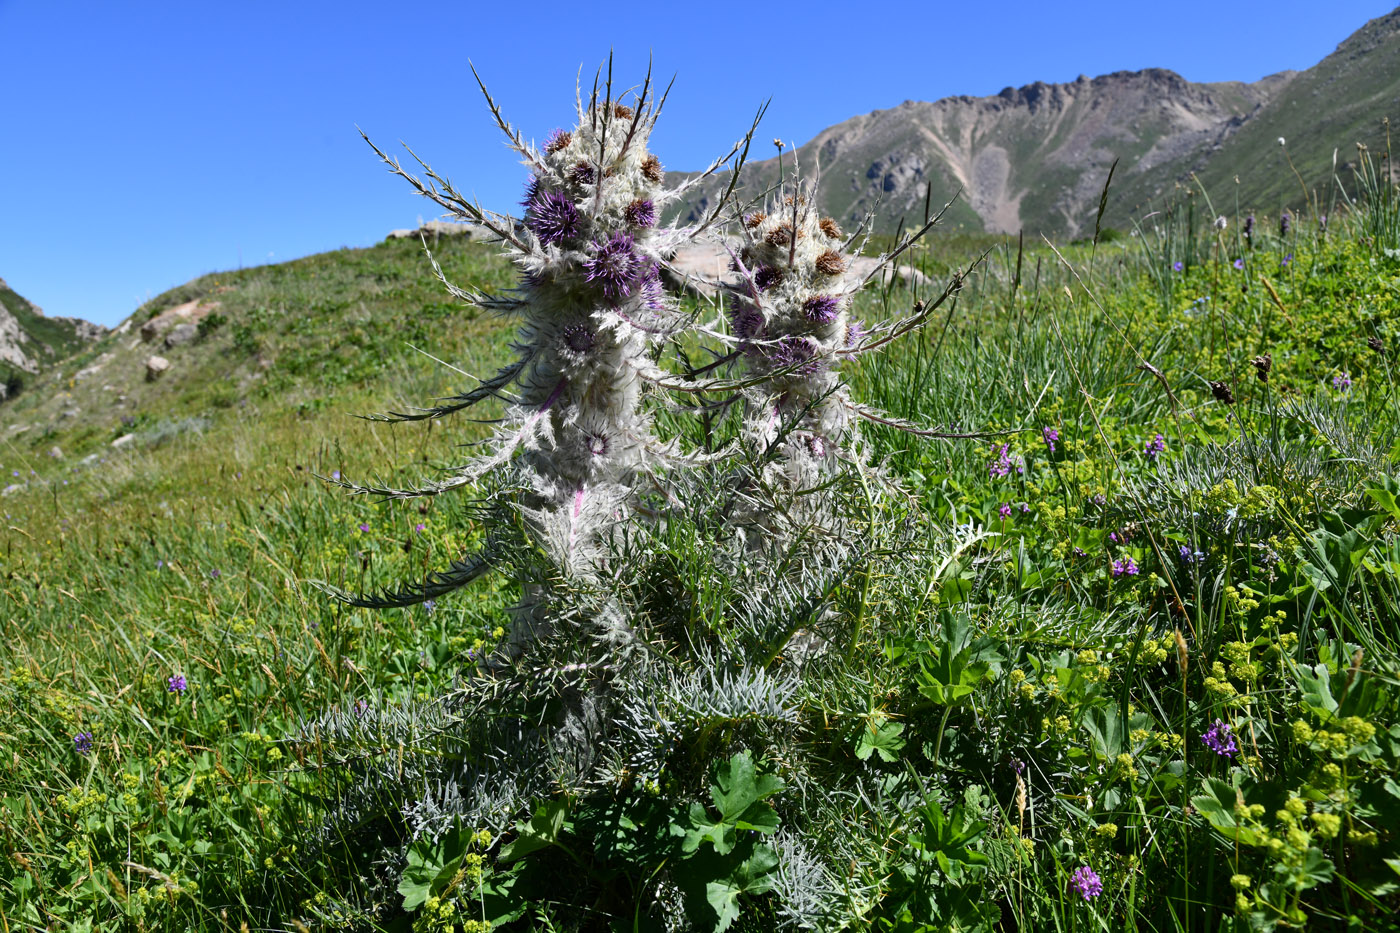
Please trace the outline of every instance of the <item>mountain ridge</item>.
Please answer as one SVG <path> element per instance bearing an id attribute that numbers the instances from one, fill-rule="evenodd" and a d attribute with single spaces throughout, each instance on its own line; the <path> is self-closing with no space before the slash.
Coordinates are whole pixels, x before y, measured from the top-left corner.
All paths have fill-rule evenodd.
<path id="1" fill-rule="evenodd" d="M 1260 209 L 1281 209 L 1278 202 L 1303 193 L 1283 156 L 1263 145 L 1291 135 L 1290 152 L 1309 166 L 1311 186 L 1327 182 L 1332 172 L 1330 152 L 1364 137 L 1372 139 L 1380 117 L 1400 110 L 1400 9 L 1367 23 L 1311 69 L 1273 73 L 1256 81 L 1192 82 L 1165 67 L 1122 71 L 1060 83 L 1037 81 L 984 96 L 956 95 L 933 101 L 907 100 L 897 106 L 856 115 L 821 131 L 794 152 L 805 174 L 822 178 L 816 199 L 825 213 L 854 224 L 878 205 L 878 230 L 891 230 L 903 215 L 908 224 L 922 219 L 927 193 L 938 207 L 961 190 L 948 215 L 948 223 L 989 232 L 1014 233 L 1020 230 L 1074 236 L 1092 228 L 1108 168 L 1117 160 L 1107 220 L 1120 225 L 1195 173 L 1218 189 L 1240 177 L 1241 194 Z M 757 192 L 776 181 L 778 157 L 749 164 L 746 188 Z M 671 217 L 697 217 L 726 179 L 711 179 Z M 782 163 L 790 169 L 794 153 L 786 153 Z"/>

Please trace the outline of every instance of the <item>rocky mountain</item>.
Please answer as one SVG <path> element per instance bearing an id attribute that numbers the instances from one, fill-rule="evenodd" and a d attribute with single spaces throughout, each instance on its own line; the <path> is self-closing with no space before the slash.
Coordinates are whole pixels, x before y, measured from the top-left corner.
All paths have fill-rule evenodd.
<path id="1" fill-rule="evenodd" d="M 62 317 L 46 317 L 40 308 L 13 291 L 4 280 L 0 278 L 0 401 L 14 394 L 24 383 L 27 377 L 36 375 L 49 365 L 72 354 L 105 334 L 107 329 L 82 319 Z"/>
<path id="2" fill-rule="evenodd" d="M 1331 178 L 1331 149 L 1341 147 L 1343 162 L 1361 138 L 1374 143 L 1383 115 L 1400 116 L 1400 14 L 1399 10 L 1367 24 L 1321 63 L 1304 72 L 1282 72 L 1255 82 L 1193 83 L 1165 69 L 1122 72 L 1060 84 L 1036 83 L 988 97 L 953 97 L 931 102 L 907 101 L 897 107 L 855 117 L 821 132 L 795 152 L 806 177 L 820 177 L 819 199 L 825 212 L 851 225 L 878 204 L 882 230 L 921 220 L 930 183 L 935 210 L 961 189 L 947 222 L 990 232 L 1041 232 L 1073 236 L 1092 228 L 1108 167 L 1118 158 L 1107 222 L 1121 225 L 1194 171 L 1213 185 L 1212 196 L 1232 198 L 1223 185 L 1239 174 L 1241 207 L 1277 211 L 1279 198 L 1301 200 L 1302 190 L 1279 150 L 1277 137 L 1286 136 L 1295 162 L 1308 163 L 1311 185 Z M 777 179 L 777 158 L 750 165 L 749 190 L 759 190 Z M 716 179 L 678 212 L 683 217 L 707 205 L 724 179 Z M 793 154 L 782 159 L 790 169 Z"/>

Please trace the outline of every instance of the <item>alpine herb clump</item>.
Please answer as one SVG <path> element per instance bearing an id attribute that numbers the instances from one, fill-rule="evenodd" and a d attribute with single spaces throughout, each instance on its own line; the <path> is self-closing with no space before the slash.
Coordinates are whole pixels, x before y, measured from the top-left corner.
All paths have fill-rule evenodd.
<path id="1" fill-rule="evenodd" d="M 436 494 L 488 479 L 498 486 L 482 505 L 498 532 L 483 552 L 464 559 L 425 581 L 376 596 L 348 597 L 359 605 L 384 606 L 417 604 L 467 583 L 506 558 L 512 508 L 524 516 L 532 538 L 557 567 L 574 576 L 595 570 L 601 537 L 611 525 L 625 521 L 636 504 L 638 480 L 674 452 L 655 439 L 643 399 L 648 386 L 664 376 L 650 359 L 655 347 L 675 334 L 683 322 L 664 292 L 659 273 L 671 252 L 713 224 L 727 196 L 698 225 L 657 230 L 659 209 L 686 189 L 665 190 L 662 162 L 646 146 L 666 98 L 655 98 L 650 78 L 625 102 L 613 94 L 610 68 L 607 83 L 578 101 L 576 126 L 553 131 L 541 148 L 529 143 L 502 116 L 488 93 L 486 97 L 497 123 L 531 172 L 521 218 L 484 210 L 461 195 L 424 163 L 427 181 L 416 178 L 375 147 L 381 158 L 420 192 L 499 243 L 521 273 L 520 286 L 511 293 L 493 297 L 445 283 L 459 300 L 519 319 L 518 358 L 480 386 L 433 408 L 379 416 L 384 420 L 421 420 L 456 413 L 490 397 L 505 398 L 508 410 L 485 451 L 446 480 L 420 489 L 404 490 L 339 482 L 353 491 L 396 498 Z M 748 147 L 746 137 L 689 184 L 694 184 Z"/>

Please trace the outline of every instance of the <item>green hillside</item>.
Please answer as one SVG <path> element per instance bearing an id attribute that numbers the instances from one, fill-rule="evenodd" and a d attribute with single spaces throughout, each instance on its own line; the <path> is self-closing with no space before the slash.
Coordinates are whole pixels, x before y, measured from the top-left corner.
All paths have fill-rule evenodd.
<path id="1" fill-rule="evenodd" d="M 100 329 L 71 319 L 47 317 L 26 299 L 11 289 L 4 280 L 0 278 L 0 316 L 13 319 L 19 334 L 4 334 L 0 340 L 21 356 L 27 365 L 20 365 L 16 360 L 0 358 L 0 400 L 18 394 L 25 386 L 33 383 L 36 373 L 73 354 L 91 342 L 91 335 Z"/>

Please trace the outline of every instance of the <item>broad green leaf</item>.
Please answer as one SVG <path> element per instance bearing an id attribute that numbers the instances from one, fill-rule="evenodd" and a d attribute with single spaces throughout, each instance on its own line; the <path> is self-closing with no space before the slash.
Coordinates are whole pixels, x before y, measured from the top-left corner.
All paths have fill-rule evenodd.
<path id="1" fill-rule="evenodd" d="M 886 762 L 894 762 L 897 758 L 897 753 L 904 748 L 905 742 L 901 735 L 905 728 L 903 724 L 889 722 L 877 714 L 861 729 L 855 750 L 856 757 L 860 760 L 868 760 L 873 753 L 878 753 L 880 759 Z"/>
<path id="2" fill-rule="evenodd" d="M 564 828 L 568 810 L 568 802 L 565 798 L 546 802 L 536 810 L 529 823 L 516 823 L 516 839 L 502 848 L 498 858 L 500 863 L 508 863 L 536 851 L 557 843 L 561 832 Z"/>

